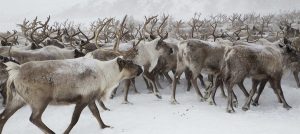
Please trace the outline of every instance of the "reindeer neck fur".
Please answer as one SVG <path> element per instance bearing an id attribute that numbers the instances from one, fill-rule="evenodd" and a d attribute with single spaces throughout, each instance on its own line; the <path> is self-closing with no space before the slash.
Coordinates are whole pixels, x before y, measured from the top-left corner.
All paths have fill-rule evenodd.
<path id="1" fill-rule="evenodd" d="M 138 54 L 133 60 L 135 63 L 141 66 L 150 65 L 149 70 L 147 71 L 151 72 L 154 68 L 156 65 L 161 54 L 160 52 L 155 49 L 155 48 L 157 44 L 160 39 L 161 38 L 158 38 L 154 40 L 149 42 L 142 42 L 137 46 L 138 52 Z"/>
<path id="2" fill-rule="evenodd" d="M 99 63 L 99 68 L 101 68 L 101 71 L 97 72 L 100 74 L 98 75 L 103 75 L 104 80 L 103 82 L 107 84 L 101 84 L 101 91 L 102 91 L 100 96 L 101 96 L 105 97 L 100 99 L 107 99 L 115 88 L 120 84 L 118 83 L 124 79 L 123 73 L 122 71 L 120 72 L 119 66 L 117 62 L 117 58 L 115 58 L 115 59 L 107 61 L 102 61 L 100 65 Z M 104 71 L 105 69 L 105 73 Z"/>

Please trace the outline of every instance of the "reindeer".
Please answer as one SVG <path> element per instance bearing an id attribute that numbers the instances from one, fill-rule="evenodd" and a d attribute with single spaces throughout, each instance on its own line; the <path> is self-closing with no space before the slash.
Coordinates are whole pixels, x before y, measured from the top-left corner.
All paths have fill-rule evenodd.
<path id="1" fill-rule="evenodd" d="M 135 64 L 130 61 L 118 58 L 108 61 L 100 61 L 95 59 L 85 58 L 76 58 L 78 59 L 39 61 L 34 61 L 19 65 L 11 62 L 5 63 L 9 74 L 7 85 L 8 93 L 7 105 L 1 114 L 0 125 L 0 132 L 1 132 L 7 120 L 20 108 L 27 104 L 31 107 L 32 113 L 29 120 L 38 127 L 45 133 L 55 133 L 42 122 L 41 117 L 48 104 L 54 105 L 59 104 L 76 104 L 70 124 L 64 133 L 70 133 L 71 129 L 75 126 L 83 109 L 88 106 L 90 110 L 99 123 L 101 128 L 106 128 L 111 126 L 104 124 L 101 118 L 97 107 L 94 101 L 98 98 L 103 99 L 123 80 L 132 78 L 140 74 L 142 71 L 141 67 Z"/>
<path id="2" fill-rule="evenodd" d="M 124 59 L 131 60 L 137 55 L 138 51 L 136 48 L 136 46 L 140 43 L 142 39 L 141 38 L 138 42 L 133 44 L 133 48 L 132 48 L 127 51 L 117 51 L 119 52 L 112 50 L 98 49 L 94 51 L 87 53 L 85 57 L 88 57 L 100 60 L 101 61 L 106 61 L 111 60 L 119 56 L 122 56 Z M 131 102 L 128 101 L 128 95 L 129 87 L 132 82 L 134 89 L 134 90 L 137 94 L 138 92 L 135 86 L 135 78 L 131 78 L 133 79 L 128 79 L 124 80 L 125 84 L 124 93 L 124 99 L 123 104 L 127 104 Z M 103 100 L 98 99 L 98 101 L 102 108 L 106 110 L 109 110 L 104 104 L 102 101 Z M 115 93 L 116 95 L 117 88 L 115 88 L 115 89 L 112 93 L 111 97 L 114 97 Z"/>
<path id="3" fill-rule="evenodd" d="M 47 46 L 40 49 L 34 50 L 13 50 L 10 55 L 20 63 L 25 63 L 31 61 L 36 61 L 49 60 L 68 59 L 76 58 L 84 56 L 85 54 L 82 53 L 78 50 L 77 49 L 73 50 L 63 49 L 53 46 Z"/>
<path id="4" fill-rule="evenodd" d="M 272 43 L 265 39 L 259 39 L 255 44 L 251 43 L 245 44 L 247 45 L 254 46 L 258 45 L 269 46 L 274 47 L 279 50 L 284 58 L 283 68 L 285 69 L 289 69 L 293 72 L 299 68 L 298 62 L 298 57 L 297 50 L 293 47 L 294 46 L 289 44 L 293 43 L 286 38 L 284 38 L 283 41 L 279 40 L 275 42 L 272 42 Z M 260 85 L 257 91 L 257 94 L 255 98 L 252 103 L 253 106 L 257 106 L 259 105 L 258 101 L 259 101 L 260 96 L 262 93 L 266 84 L 269 80 L 270 79 L 264 79 L 260 81 Z M 273 89 L 275 93 L 277 96 L 279 103 L 282 103 L 282 101 L 276 91 L 276 90 Z M 294 75 L 297 82 L 297 76 Z M 287 49 L 286 50 L 286 51 L 283 50 Z M 282 45 L 283 44 L 285 45 Z M 286 49 L 283 49 L 284 48 Z"/>
<path id="5" fill-rule="evenodd" d="M 18 36 L 16 36 L 17 32 L 15 29 L 12 34 L 8 31 L 6 36 L 2 36 L 1 34 L 0 38 L 2 38 L 1 42 L 1 46 L 10 46 L 15 44 L 19 44 L 18 41 Z"/>
<path id="6" fill-rule="evenodd" d="M 15 49 L 11 49 L 8 55 L 8 58 L 7 57 L 3 57 L 11 60 L 14 60 L 20 64 L 22 64 L 31 61 L 35 61 L 52 60 L 67 59 L 71 59 L 81 57 L 85 55 L 85 54 L 76 49 L 74 50 L 72 50 L 62 49 L 55 46 L 47 46 L 40 49 L 34 50 Z M 5 92 L 5 91 L 4 87 L 1 91 L 1 92 Z M 2 87 L 4 86 L 2 85 L 1 85 Z M 6 97 L 4 96 L 3 96 L 4 98 Z M 1 47 L 0 49 L 1 51 Z M 5 105 L 5 102 L 4 103 Z"/>
<path id="7" fill-rule="evenodd" d="M 291 108 L 287 103 L 282 92 L 282 90 L 280 82 L 282 77 L 283 71 L 283 57 L 281 53 L 277 48 L 270 46 L 261 46 L 239 45 L 234 46 L 226 52 L 225 57 L 224 63 L 222 69 L 222 76 L 226 86 L 228 92 L 228 96 L 227 113 L 235 112 L 232 106 L 233 89 L 232 89 L 234 85 L 241 82 L 247 76 L 252 78 L 252 89 L 248 98 L 246 102 L 243 107 L 243 110 L 248 110 L 250 106 L 250 103 L 254 94 L 255 94 L 257 85 L 259 84 L 260 80 L 268 79 L 271 85 L 271 86 L 278 95 L 283 103 L 283 107 L 287 109 Z"/>
<path id="8" fill-rule="evenodd" d="M 230 48 L 232 46 L 223 45 L 222 43 L 205 41 L 194 39 L 190 39 L 185 41 L 181 41 L 178 45 L 177 64 L 176 73 L 175 73 L 172 85 L 172 94 L 171 103 L 176 104 L 178 103 L 176 99 L 175 100 L 176 88 L 176 82 L 180 77 L 181 74 L 187 69 L 189 69 L 192 73 L 192 77 L 191 82 L 198 96 L 200 97 L 201 101 L 204 101 L 205 99 L 200 91 L 196 81 L 199 74 L 205 69 L 206 72 L 211 75 L 216 75 L 221 71 L 221 67 L 224 55 L 226 50 Z M 242 83 L 238 83 L 240 88 L 246 96 L 248 96 L 248 92 L 247 91 Z M 214 91 L 213 94 L 209 99 L 210 104 L 215 104 L 214 97 Z"/>

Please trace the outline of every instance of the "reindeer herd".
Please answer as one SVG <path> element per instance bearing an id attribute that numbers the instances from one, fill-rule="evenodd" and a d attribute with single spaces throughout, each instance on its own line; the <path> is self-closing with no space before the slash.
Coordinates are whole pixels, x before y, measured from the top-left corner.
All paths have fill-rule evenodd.
<path id="1" fill-rule="evenodd" d="M 259 98 L 268 82 L 285 109 L 291 109 L 285 99 L 281 85 L 282 77 L 286 70 L 290 70 L 294 76 L 298 87 L 300 87 L 298 75 L 300 68 L 299 52 L 300 48 L 299 29 L 295 29 L 293 25 L 300 25 L 300 13 L 295 11 L 284 14 L 276 15 L 271 14 L 263 16 L 254 13 L 248 14 L 234 14 L 230 16 L 220 14 L 201 19 L 201 14 L 197 13 L 190 21 L 174 21 L 171 16 L 154 16 L 146 17 L 143 23 L 134 20 L 126 15 L 122 20 L 111 18 L 99 19 L 91 24 L 90 28 L 82 30 L 83 25 L 77 25 L 70 21 L 50 23 L 50 15 L 44 22 L 36 18 L 32 20 L 25 19 L 22 24 L 18 24 L 21 30 L 0 34 L 1 41 L 0 52 L 1 66 L 0 83 L 4 109 L 0 116 L 0 134 L 6 122 L 16 111 L 24 106 L 29 105 L 32 111 L 30 121 L 38 127 L 45 133 L 55 133 L 44 124 L 41 118 L 43 113 L 48 105 L 57 105 L 76 104 L 70 124 L 64 133 L 69 133 L 76 124 L 83 109 L 87 106 L 97 120 L 101 128 L 110 127 L 102 121 L 96 102 L 105 110 L 109 110 L 102 101 L 108 97 L 113 98 L 121 81 L 124 81 L 124 103 L 128 103 L 128 93 L 131 86 L 138 92 L 134 81 L 141 73 L 147 87 L 159 99 L 163 98 L 159 92 L 161 76 L 166 78 L 172 87 L 171 104 L 177 104 L 176 95 L 176 86 L 181 83 L 180 79 L 183 73 L 186 79 L 188 92 L 192 86 L 200 101 L 207 101 L 212 105 L 216 105 L 215 98 L 216 91 L 220 88 L 223 96 L 228 99 L 226 112 L 232 113 L 238 104 L 237 96 L 232 88 L 236 85 L 243 91 L 246 101 L 242 108 L 245 111 L 250 109 L 250 104 L 257 106 Z M 243 82 L 248 77 L 252 80 L 252 86 L 248 91 Z M 201 91 L 197 83 L 198 79 L 206 91 Z M 209 79 L 207 83 L 204 78 L 205 73 Z"/>

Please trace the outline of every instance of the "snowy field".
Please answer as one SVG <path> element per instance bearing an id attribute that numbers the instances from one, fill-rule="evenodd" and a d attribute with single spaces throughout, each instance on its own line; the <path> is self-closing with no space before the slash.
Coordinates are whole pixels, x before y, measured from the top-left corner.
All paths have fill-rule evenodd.
<path id="1" fill-rule="evenodd" d="M 201 133 L 208 134 L 293 134 L 299 134 L 300 130 L 300 89 L 296 88 L 295 80 L 288 74 L 282 82 L 284 93 L 287 101 L 293 108 L 287 112 L 278 101 L 272 90 L 268 87 L 263 93 L 260 100 L 260 105 L 257 107 L 252 106 L 250 110 L 246 112 L 242 111 L 241 108 L 244 102 L 244 96 L 239 90 L 235 90 L 238 95 L 239 105 L 235 113 L 230 114 L 225 111 L 227 101 L 221 95 L 218 91 L 216 98 L 217 106 L 212 106 L 205 102 L 200 102 L 193 89 L 189 92 L 186 91 L 185 80 L 182 79 L 177 91 L 177 100 L 181 103 L 176 105 L 170 104 L 171 93 L 170 86 L 166 82 L 162 82 L 164 89 L 161 90 L 163 98 L 159 101 L 153 94 L 149 94 L 142 79 L 137 79 L 137 87 L 141 94 L 136 94 L 132 92 L 129 95 L 129 101 L 134 104 L 122 104 L 123 94 L 119 89 L 117 95 L 113 100 L 108 99 L 105 103 L 112 111 L 101 111 L 102 118 L 106 124 L 114 127 L 101 130 L 96 120 L 92 115 L 88 108 L 84 110 L 77 124 L 71 131 L 72 134 L 94 134 L 98 133 L 109 134 L 178 134 L 186 133 L 191 134 L 197 134 Z M 55 133 L 63 133 L 67 127 L 71 119 L 74 105 L 67 106 L 48 106 L 43 115 L 43 120 Z M 31 113 L 30 107 L 26 106 L 19 110 L 9 119 L 4 128 L 3 134 L 38 134 L 43 133 L 28 120 Z M 246 86 L 248 90 L 252 82 L 246 79 Z"/>
<path id="2" fill-rule="evenodd" d="M 101 129 L 97 121 L 87 107 L 84 109 L 78 122 L 72 130 L 70 134 L 182 134 L 300 134 L 300 90 L 291 74 L 287 73 L 282 81 L 282 86 L 285 97 L 289 105 L 293 107 L 290 111 L 285 109 L 277 102 L 277 98 L 271 89 L 267 86 L 260 99 L 259 106 L 255 107 L 251 105 L 251 109 L 245 112 L 241 108 L 245 101 L 245 97 L 239 89 L 235 87 L 235 92 L 238 96 L 239 104 L 235 111 L 237 112 L 231 114 L 226 112 L 227 99 L 222 96 L 218 90 L 216 96 L 216 100 L 217 106 L 208 105 L 208 102 L 200 102 L 193 88 L 187 93 L 185 79 L 181 79 L 181 84 L 177 86 L 177 92 L 176 99 L 180 104 L 174 105 L 170 103 L 171 95 L 171 86 L 164 80 L 160 80 L 164 89 L 159 89 L 163 98 L 161 99 L 156 98 L 153 94 L 149 94 L 145 84 L 140 77 L 137 80 L 137 88 L 140 94 L 136 94 L 131 91 L 128 97 L 131 104 L 122 104 L 123 98 L 122 88 L 118 89 L 117 96 L 104 102 L 111 111 L 105 111 L 101 110 L 101 116 L 106 125 L 112 126 L 112 128 Z M 48 15 L 52 15 L 50 23 L 54 23 L 55 21 L 62 22 L 68 19 L 76 24 L 80 23 L 87 26 L 98 18 L 115 17 L 118 19 L 122 18 L 125 14 L 138 20 L 142 20 L 147 16 L 165 13 L 171 15 L 176 20 L 186 20 L 191 18 L 195 12 L 201 12 L 203 17 L 219 13 L 231 14 L 236 12 L 243 13 L 249 13 L 254 12 L 262 14 L 279 13 L 286 11 L 299 10 L 300 4 L 299 0 L 188 0 L 91 0 L 11 0 L 7 1 L 1 0 L 0 9 L 0 32 L 4 32 L 8 30 L 19 29 L 16 24 L 21 23 L 26 18 L 31 21 L 37 15 L 41 20 L 45 20 Z M 43 120 L 46 125 L 56 133 L 60 134 L 64 132 L 70 123 L 75 104 L 66 106 L 48 106 L 43 115 Z M 3 129 L 2 134 L 42 134 L 41 130 L 29 121 L 31 110 L 27 105 L 18 111 L 8 120 Z M 248 90 L 251 86 L 251 81 L 247 79 L 244 84 Z M 4 109 L 0 104 L 0 113 Z M 203 94 L 204 89 L 200 88 Z"/>

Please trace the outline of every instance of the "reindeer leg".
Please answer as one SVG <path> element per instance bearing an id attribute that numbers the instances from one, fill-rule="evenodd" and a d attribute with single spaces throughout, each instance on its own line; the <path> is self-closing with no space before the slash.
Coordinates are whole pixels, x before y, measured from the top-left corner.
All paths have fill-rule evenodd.
<path id="1" fill-rule="evenodd" d="M 244 81 L 243 79 L 242 81 L 238 83 L 238 85 L 242 92 L 244 93 L 245 97 L 249 97 L 249 94 L 245 87 L 243 83 Z"/>
<path id="2" fill-rule="evenodd" d="M 140 93 L 138 92 L 135 84 L 135 78 L 131 78 L 133 79 L 130 79 L 132 85 L 135 93 L 138 94 Z"/>
<path id="3" fill-rule="evenodd" d="M 300 88 L 300 84 L 298 74 L 300 72 L 294 71 L 293 73 L 295 80 L 297 84 L 297 87 Z"/>
<path id="4" fill-rule="evenodd" d="M 232 102 L 234 107 L 236 107 L 237 109 L 238 105 L 238 100 L 236 94 L 235 95 L 234 91 L 232 91 L 232 94 L 234 98 Z"/>
<path id="5" fill-rule="evenodd" d="M 204 78 L 202 74 L 200 74 L 199 73 L 198 78 L 200 81 L 201 86 L 204 88 L 206 88 L 206 85 L 203 78 Z"/>
<path id="6" fill-rule="evenodd" d="M 259 88 L 256 96 L 252 104 L 253 106 L 257 106 L 260 104 L 258 102 L 261 94 L 263 91 L 265 86 L 268 81 L 268 79 L 263 79 L 265 80 L 261 80 Z"/>
<path id="7" fill-rule="evenodd" d="M 123 82 L 125 82 L 125 86 L 124 89 L 125 87 L 124 92 L 125 90 L 124 95 L 124 99 L 122 103 L 123 104 L 130 104 L 130 102 L 128 100 L 128 93 L 131 82 L 131 80 L 128 80 L 128 79 Z"/>
<path id="8" fill-rule="evenodd" d="M 160 99 L 162 98 L 160 94 L 157 89 L 157 87 L 155 81 L 155 74 L 153 72 L 151 73 L 147 71 L 144 71 L 145 76 L 146 78 L 150 83 L 153 88 L 153 91 L 156 97 Z"/>
<path id="9" fill-rule="evenodd" d="M 224 90 L 224 84 L 222 80 L 220 84 L 220 86 L 222 95 L 224 98 L 228 98 L 227 97 Z"/>
<path id="10" fill-rule="evenodd" d="M 4 110 L 0 115 L 0 133 L 2 133 L 3 128 L 8 119 L 18 110 L 24 106 L 25 104 L 25 103 L 18 94 L 17 96 L 14 96 L 11 101 L 10 99 L 9 101 L 8 101 L 6 106 Z M 21 99 L 16 99 L 19 97 Z"/>
<path id="11" fill-rule="evenodd" d="M 113 91 L 110 97 L 110 99 L 113 99 L 115 97 L 117 90 L 118 87 L 116 87 Z"/>
<path id="12" fill-rule="evenodd" d="M 172 92 L 171 103 L 174 104 L 178 104 L 178 103 L 175 97 L 176 96 L 176 92 L 177 80 L 178 82 L 181 75 L 183 72 L 184 71 L 176 70 L 176 72 L 174 76 L 174 78 L 172 84 Z"/>
<path id="13" fill-rule="evenodd" d="M 144 74 L 143 77 L 143 78 L 146 85 L 147 89 L 151 91 L 150 89 L 151 89 L 150 85 L 148 81 L 145 76 Z"/>
<path id="14" fill-rule="evenodd" d="M 109 111 L 111 110 L 107 108 L 101 99 L 97 99 L 99 104 L 103 110 L 108 111 Z"/>
<path id="15" fill-rule="evenodd" d="M 186 69 L 185 71 L 185 75 L 187 82 L 187 91 L 190 91 L 191 86 L 192 84 L 191 85 L 192 72 L 190 70 Z"/>
<path id="16" fill-rule="evenodd" d="M 163 89 L 159 81 L 159 75 L 155 75 L 155 82 L 157 86 L 159 89 Z"/>
<path id="17" fill-rule="evenodd" d="M 215 83 L 213 87 L 212 91 L 208 99 L 209 104 L 212 105 L 216 105 L 215 98 L 215 94 L 216 92 L 218 87 L 223 83 L 221 79 L 218 78 L 221 76 L 216 76 L 215 80 L 214 78 L 214 83 Z"/>
<path id="18" fill-rule="evenodd" d="M 214 79 L 213 75 L 208 75 L 208 79 L 210 83 L 209 84 L 205 89 L 205 94 L 204 98 L 207 99 L 209 98 L 211 94 L 213 89 L 212 88 L 214 84 Z M 217 78 L 216 76 L 215 78 Z"/>
<path id="19" fill-rule="evenodd" d="M 197 77 L 193 77 L 191 81 L 192 84 L 195 90 L 201 101 L 205 101 L 205 99 L 201 93 L 199 88 L 197 84 Z"/>
<path id="20" fill-rule="evenodd" d="M 171 84 L 173 80 L 171 79 L 170 75 L 166 72 L 163 73 L 167 80 L 168 80 L 169 84 Z"/>
<path id="21" fill-rule="evenodd" d="M 246 102 L 242 108 L 242 110 L 246 111 L 250 109 L 250 105 L 252 98 L 256 92 L 257 88 L 257 84 L 258 85 L 260 81 L 258 80 L 252 79 L 252 89 L 251 89 L 249 97 L 248 97 Z"/>
<path id="22" fill-rule="evenodd" d="M 68 127 L 65 131 L 64 134 L 69 134 L 71 130 L 75 125 L 77 123 L 82 111 L 87 105 L 86 103 L 77 103 L 75 107 L 75 109 L 73 113 L 71 122 Z"/>
<path id="23" fill-rule="evenodd" d="M 276 90 L 277 94 L 282 102 L 283 102 L 283 107 L 288 110 L 292 108 L 292 107 L 288 105 L 283 94 L 283 93 L 280 83 L 280 79 L 278 78 L 277 77 L 274 81 L 274 83 L 276 88 L 275 92 Z"/>
<path id="24" fill-rule="evenodd" d="M 93 115 L 97 120 L 99 124 L 102 129 L 109 127 L 111 126 L 109 126 L 104 124 L 104 123 L 101 118 L 100 113 L 95 103 L 96 102 L 91 102 L 88 106 Z"/>
<path id="25" fill-rule="evenodd" d="M 228 92 L 228 96 L 227 101 L 228 99 L 227 105 L 227 109 L 225 110 L 229 113 L 235 112 L 233 108 L 232 102 L 233 100 L 233 84 L 229 84 L 229 85 L 226 84 Z"/>
<path id="26" fill-rule="evenodd" d="M 48 104 L 49 103 L 42 103 L 39 105 L 31 105 L 32 113 L 30 117 L 30 121 L 45 133 L 50 134 L 55 134 L 52 130 L 47 127 L 42 121 L 41 116 L 42 118 L 42 114 L 45 110 Z"/>
<path id="27" fill-rule="evenodd" d="M 275 80 L 271 80 L 270 78 L 269 82 L 271 86 L 271 88 L 272 88 L 274 92 L 277 97 L 279 103 L 282 103 L 282 100 L 279 95 L 277 90 L 277 86 Z M 281 87 L 281 86 L 280 85 L 280 87 Z"/>

